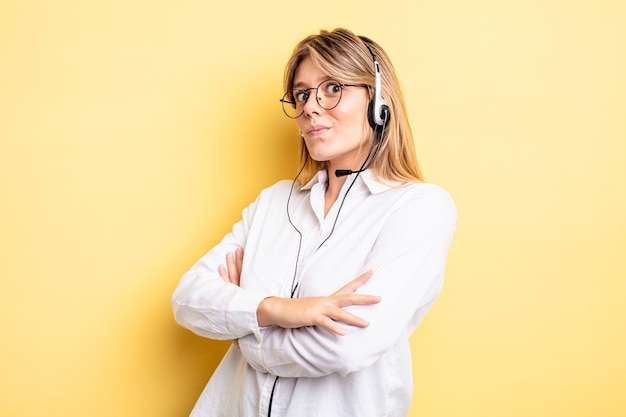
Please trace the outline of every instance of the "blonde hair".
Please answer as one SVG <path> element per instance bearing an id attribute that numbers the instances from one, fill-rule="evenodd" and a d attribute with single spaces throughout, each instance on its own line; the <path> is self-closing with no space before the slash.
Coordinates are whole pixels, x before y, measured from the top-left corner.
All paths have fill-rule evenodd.
<path id="1" fill-rule="evenodd" d="M 408 120 L 403 96 L 394 69 L 388 56 L 378 44 L 368 38 L 356 35 L 347 29 L 338 28 L 332 31 L 321 30 L 319 34 L 308 36 L 297 44 L 286 66 L 284 76 L 284 88 L 286 92 L 292 91 L 295 73 L 298 66 L 305 58 L 310 57 L 319 68 L 330 76 L 344 83 L 369 85 L 370 100 L 374 93 L 375 73 L 372 54 L 376 57 L 380 67 L 382 96 L 388 104 L 390 117 L 385 129 L 380 150 L 371 168 L 379 179 L 404 182 L 423 180 L 416 156 L 411 129 Z M 310 156 L 303 140 L 300 153 L 301 162 L 304 166 L 299 178 L 300 185 L 310 181 L 320 169 L 326 169 L 326 162 L 313 160 Z M 373 129 L 370 141 L 376 140 Z"/>

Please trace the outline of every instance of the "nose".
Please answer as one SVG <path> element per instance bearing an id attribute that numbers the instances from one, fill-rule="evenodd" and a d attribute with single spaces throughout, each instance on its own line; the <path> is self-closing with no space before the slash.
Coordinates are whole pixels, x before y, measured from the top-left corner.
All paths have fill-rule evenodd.
<path id="1" fill-rule="evenodd" d="M 316 89 L 310 92 L 310 94 L 303 106 L 303 112 L 305 116 L 309 117 L 313 114 L 319 114 L 323 109 L 319 104 L 319 100 Z"/>

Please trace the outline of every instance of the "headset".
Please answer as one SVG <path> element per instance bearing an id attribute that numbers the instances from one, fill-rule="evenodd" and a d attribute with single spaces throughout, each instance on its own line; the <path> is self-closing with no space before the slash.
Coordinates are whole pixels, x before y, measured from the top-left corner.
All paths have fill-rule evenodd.
<path id="1" fill-rule="evenodd" d="M 385 127 L 389 119 L 389 108 L 386 102 L 382 96 L 381 79 L 380 66 L 373 51 L 368 44 L 368 42 L 372 42 L 367 38 L 361 37 L 372 57 L 373 61 L 375 75 L 374 96 L 370 101 L 368 107 L 368 120 L 371 127 L 375 130 L 379 127 Z"/>
<path id="2" fill-rule="evenodd" d="M 390 115 L 389 108 L 385 100 L 382 96 L 381 77 L 380 66 L 373 51 L 368 44 L 373 42 L 366 37 L 359 37 L 367 48 L 371 55 L 373 60 L 375 80 L 374 87 L 374 97 L 369 101 L 367 116 L 369 124 L 376 134 L 380 127 L 380 131 L 377 136 L 378 138 L 372 145 L 367 157 L 360 169 L 356 170 L 348 170 L 342 169 L 334 171 L 337 177 L 346 176 L 355 173 L 359 173 L 369 169 L 378 155 L 381 147 L 384 135 L 385 129 L 389 121 Z"/>

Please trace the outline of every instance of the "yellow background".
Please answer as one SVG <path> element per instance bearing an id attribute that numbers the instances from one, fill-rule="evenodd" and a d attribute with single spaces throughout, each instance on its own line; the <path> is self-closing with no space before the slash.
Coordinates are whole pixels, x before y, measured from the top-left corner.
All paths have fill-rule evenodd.
<path id="1" fill-rule="evenodd" d="M 444 186 L 453 194 L 460 214 L 456 238 L 451 249 L 444 293 L 413 338 L 415 391 L 411 417 L 622 416 L 626 414 L 626 9 L 624 1 L 475 0 L 467 1 L 320 0 L 314 3 L 285 1 L 0 0 L 0 415 L 8 417 L 185 416 L 228 345 L 203 339 L 175 326 L 168 300 L 181 275 L 229 229 L 260 189 L 295 174 L 298 137 L 279 107 L 283 66 L 296 41 L 323 28 L 344 26 L 379 41 L 393 59 L 407 97 L 419 156 L 428 180 Z"/>

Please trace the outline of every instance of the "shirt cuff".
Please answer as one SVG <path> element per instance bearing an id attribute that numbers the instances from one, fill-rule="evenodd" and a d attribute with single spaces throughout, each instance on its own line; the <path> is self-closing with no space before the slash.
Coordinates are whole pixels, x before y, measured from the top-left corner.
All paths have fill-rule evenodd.
<path id="1" fill-rule="evenodd" d="M 257 318 L 257 310 L 260 303 L 267 295 L 255 291 L 245 290 L 241 291 L 237 291 L 231 300 L 228 307 L 229 317 L 227 324 L 228 329 L 231 334 L 247 334 L 251 333 L 260 340 L 261 336 Z"/>

